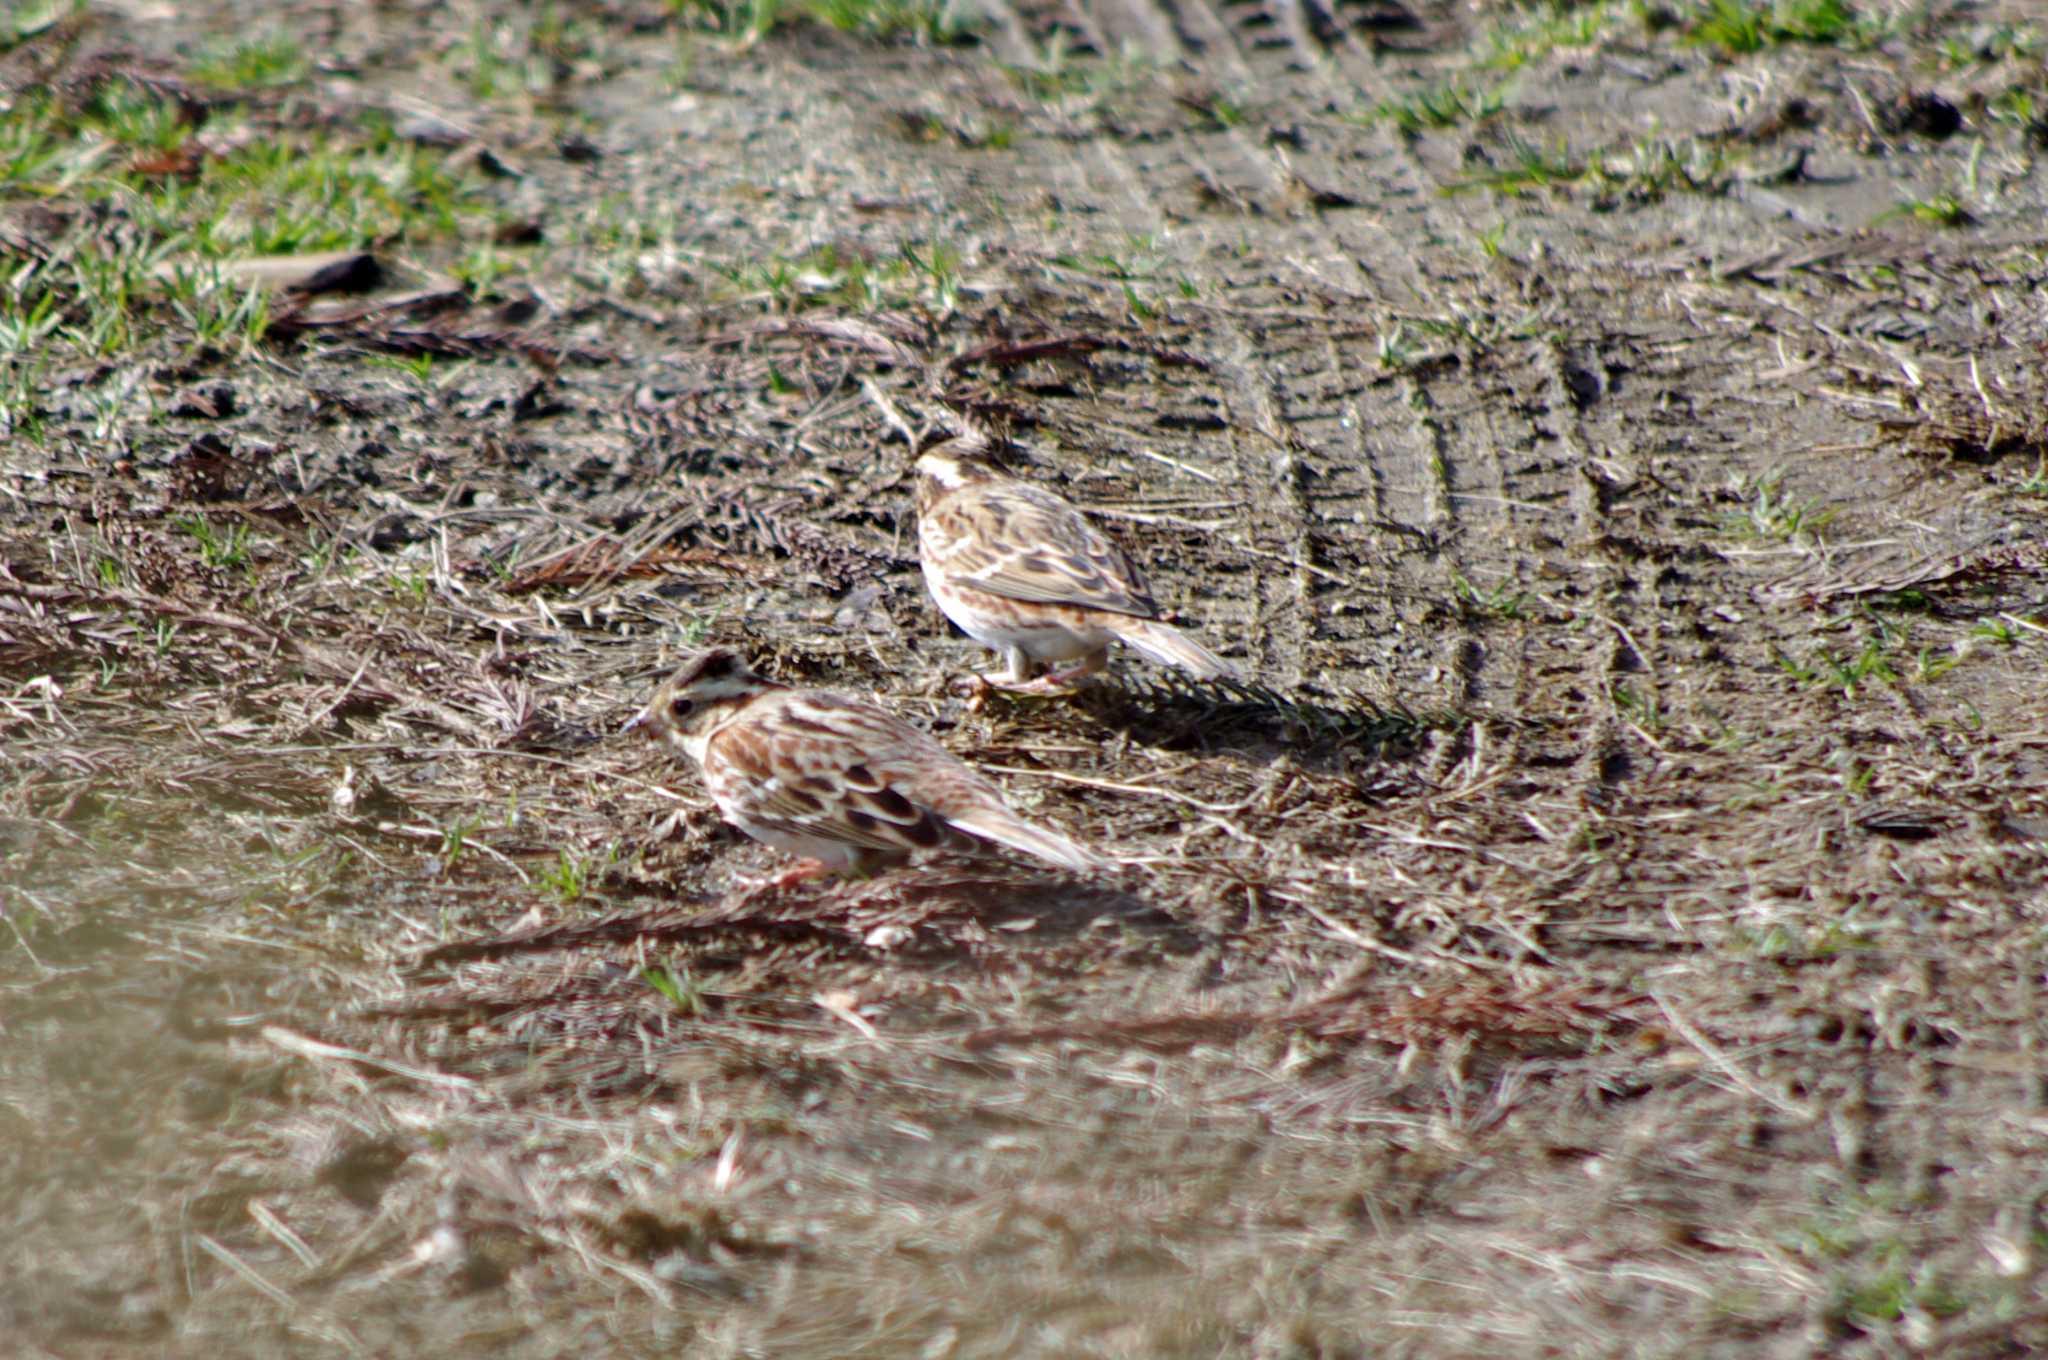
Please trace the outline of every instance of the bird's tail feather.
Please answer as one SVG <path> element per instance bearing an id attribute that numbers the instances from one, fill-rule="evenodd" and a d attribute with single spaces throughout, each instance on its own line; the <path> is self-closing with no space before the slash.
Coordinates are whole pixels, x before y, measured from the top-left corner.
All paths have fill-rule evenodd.
<path id="1" fill-rule="evenodd" d="M 1101 857 L 1059 834 L 1033 825 L 1015 817 L 973 816 L 963 819 L 948 819 L 958 828 L 983 839 L 1062 867 L 1079 872 L 1105 869 L 1109 863 Z"/>
<path id="2" fill-rule="evenodd" d="M 1219 679 L 1236 680 L 1240 678 L 1237 668 L 1216 655 L 1170 624 L 1148 620 L 1133 620 L 1119 627 L 1119 636 L 1126 644 L 1157 663 L 1178 666 L 1200 679 Z"/>

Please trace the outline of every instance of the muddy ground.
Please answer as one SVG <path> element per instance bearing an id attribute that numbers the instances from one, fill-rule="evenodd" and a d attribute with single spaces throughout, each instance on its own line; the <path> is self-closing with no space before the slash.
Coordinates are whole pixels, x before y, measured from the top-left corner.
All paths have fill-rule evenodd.
<path id="1" fill-rule="evenodd" d="M 10 344 L 0 575 L 0 1328 L 19 1355 L 1199 1356 L 2017 1354 L 2048 1343 L 2048 698 L 2048 93 L 2043 22 L 2024 3 L 1840 6 L 1166 3 L 760 10 L 480 3 L 107 5 L 9 33 L 0 95 L 85 140 L 0 182 Z M 667 664 L 704 639 L 748 646 L 774 674 L 876 696 L 997 776 L 1019 807 L 1128 861 L 1085 883 L 1020 865 L 943 863 L 764 899 L 737 886 L 779 861 L 721 826 L 691 771 L 616 733 Z M 988 659 L 942 624 L 917 576 L 906 471 L 913 443 L 971 423 L 1006 438 L 1017 469 L 1093 508 L 1149 570 L 1157 595 L 1256 681 L 1203 689 L 1136 662 L 1073 700 L 970 700 L 958 682 Z M 189 234 L 219 176 L 264 148 L 404 169 L 266 244 L 368 254 L 350 277 L 202 295 L 262 301 L 238 334 L 161 295 L 163 264 L 246 265 Z M 35 318 L 33 281 L 113 249 L 133 251 L 112 340 L 80 286 Z M 110 133 L 109 90 L 146 105 L 143 133 Z"/>

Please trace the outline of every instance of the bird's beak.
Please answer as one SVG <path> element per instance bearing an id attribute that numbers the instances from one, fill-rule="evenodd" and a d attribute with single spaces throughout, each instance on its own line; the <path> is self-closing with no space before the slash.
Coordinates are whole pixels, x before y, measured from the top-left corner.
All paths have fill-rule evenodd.
<path id="1" fill-rule="evenodd" d="M 648 725 L 650 711 L 644 708 L 619 729 L 620 736 L 639 730 L 642 736 L 650 738 L 655 735 L 652 727 Z"/>

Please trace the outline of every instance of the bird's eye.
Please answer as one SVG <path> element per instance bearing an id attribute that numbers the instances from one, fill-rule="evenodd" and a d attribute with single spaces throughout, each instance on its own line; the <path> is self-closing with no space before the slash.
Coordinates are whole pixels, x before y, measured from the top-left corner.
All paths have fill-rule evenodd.
<path id="1" fill-rule="evenodd" d="M 677 697 L 671 701 L 670 710 L 672 716 L 680 718 L 689 714 L 694 707 L 694 701 L 685 697 Z"/>

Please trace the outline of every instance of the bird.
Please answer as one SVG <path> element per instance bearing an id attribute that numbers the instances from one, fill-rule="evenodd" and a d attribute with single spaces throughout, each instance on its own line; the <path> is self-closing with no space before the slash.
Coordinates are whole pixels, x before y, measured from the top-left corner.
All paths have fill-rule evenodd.
<path id="1" fill-rule="evenodd" d="M 1053 693 L 1104 667 L 1111 642 L 1120 642 L 1157 663 L 1178 666 L 1200 679 L 1238 679 L 1236 668 L 1163 619 L 1138 567 L 1076 507 L 1052 491 L 1003 475 L 970 444 L 956 438 L 924 452 L 917 460 L 916 506 L 920 559 L 925 581 L 942 613 L 972 638 L 1002 655 L 1006 669 L 981 680 L 1010 691 Z M 1037 664 L 1077 662 L 1033 679 Z"/>
<path id="2" fill-rule="evenodd" d="M 869 703 L 828 690 L 784 686 L 757 673 L 736 651 L 715 647 L 686 658 L 627 727 L 639 728 L 695 761 L 722 817 L 755 840 L 800 857 L 798 865 L 766 885 L 778 889 L 826 873 L 872 874 L 924 850 L 983 853 L 1000 846 L 1079 873 L 1107 868 L 1104 858 L 1055 832 L 1033 825 L 1012 812 L 995 786 L 924 732 Z"/>

